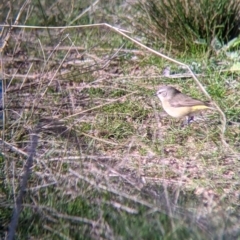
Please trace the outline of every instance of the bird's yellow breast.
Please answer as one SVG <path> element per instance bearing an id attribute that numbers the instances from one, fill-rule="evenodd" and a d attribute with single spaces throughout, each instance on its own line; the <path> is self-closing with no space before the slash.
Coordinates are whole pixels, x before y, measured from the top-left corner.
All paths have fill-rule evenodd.
<path id="1" fill-rule="evenodd" d="M 171 116 L 175 118 L 180 118 L 189 115 L 194 112 L 201 110 L 206 109 L 209 107 L 205 105 L 202 105 L 191 106 L 181 107 L 172 107 L 169 102 L 165 100 L 166 101 L 162 101 L 162 106 L 165 111 Z"/>

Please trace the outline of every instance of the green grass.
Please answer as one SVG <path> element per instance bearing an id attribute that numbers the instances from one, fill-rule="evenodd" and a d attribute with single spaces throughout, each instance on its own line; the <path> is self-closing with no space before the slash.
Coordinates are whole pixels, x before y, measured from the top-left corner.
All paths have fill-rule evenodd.
<path id="1" fill-rule="evenodd" d="M 201 113 L 200 119 L 188 126 L 182 127 L 183 119 L 174 119 L 165 114 L 155 93 L 159 85 L 171 85 L 192 97 L 207 100 L 192 78 L 170 78 L 162 76 L 162 70 L 167 66 L 171 66 L 171 72 L 186 74 L 185 70 L 174 64 L 140 49 L 130 41 L 107 28 L 68 29 L 62 36 L 57 30 L 51 30 L 51 37 L 47 30 L 22 30 L 22 37 L 16 42 L 18 32 L 12 33 L 4 60 L 4 72 L 8 86 L 5 100 L 7 112 L 7 119 L 5 130 L 1 132 L 3 140 L 10 144 L 3 147 L 0 162 L 0 237 L 5 238 L 27 158 L 23 153 L 28 153 L 30 134 L 38 125 L 39 139 L 31 175 L 23 202 L 23 210 L 20 217 L 16 234 L 18 239 L 34 238 L 39 239 L 215 239 L 237 239 L 239 232 L 239 224 L 236 220 L 240 214 L 238 206 L 239 188 L 239 143 L 240 139 L 239 122 L 240 111 L 239 104 L 239 94 L 240 86 L 237 75 L 221 71 L 228 68 L 233 62 L 220 55 L 208 59 L 199 52 L 182 53 L 177 59 L 190 65 L 212 98 L 228 117 L 224 139 L 230 147 L 225 146 L 221 138 L 221 125 L 220 116 L 217 111 L 208 111 Z M 113 21 L 129 17 L 126 6 L 119 3 L 117 8 L 122 18 L 111 12 L 111 2 L 82 19 L 78 23 L 106 20 Z M 75 6 L 73 14 L 59 19 L 59 24 L 74 19 L 77 13 Z M 46 24 L 47 19 L 32 19 L 28 23 Z M 45 16 L 52 15 L 51 11 L 46 10 Z M 61 42 L 67 32 L 70 37 Z M 22 75 L 13 76 L 12 71 Z M 155 46 L 156 42 L 151 42 L 150 46 Z M 31 46 L 31 51 L 27 51 L 27 46 Z M 14 49 L 19 49 L 17 57 Z M 64 2 L 58 1 L 61 7 Z M 174 52 L 169 51 L 173 57 Z M 139 37 L 142 33 L 134 36 Z"/>
<path id="2" fill-rule="evenodd" d="M 33 197 L 39 202 L 38 206 L 33 207 L 25 206 L 20 219 L 21 228 L 18 232 L 18 238 L 46 236 L 58 239 L 63 236 L 78 239 L 91 239 L 90 231 L 104 238 L 108 237 L 114 233 L 115 237 L 121 236 L 125 239 L 172 239 L 187 238 L 202 239 L 204 236 L 197 229 L 190 231 L 189 227 L 180 220 L 177 219 L 173 220 L 163 213 L 156 211 L 150 213 L 148 208 L 143 206 L 126 201 L 128 208 L 137 211 L 137 213 L 129 213 L 113 207 L 110 203 L 115 197 L 115 204 L 120 200 L 115 196 L 108 193 L 102 193 L 94 190 L 90 192 L 87 191 L 85 197 L 81 196 L 71 200 L 71 201 L 52 189 L 49 188 L 40 192 L 41 196 L 40 195 Z M 83 224 L 87 221 L 91 221 L 95 226 L 94 228 L 89 224 Z M 184 200 L 180 199 L 185 202 L 190 200 L 185 195 Z M 32 195 L 27 195 L 26 201 Z M 148 222 L 144 219 L 148 217 Z"/>
<path id="3" fill-rule="evenodd" d="M 206 53 L 208 50 L 208 56 L 211 51 L 217 51 L 223 44 L 228 42 L 239 35 L 238 24 L 239 18 L 238 13 L 240 5 L 238 1 L 214 0 L 210 2 L 205 0 L 195 1 L 169 0 L 171 1 L 151 0 L 147 2 L 138 1 L 135 5 L 136 9 L 135 18 L 137 19 L 135 22 L 135 27 L 138 34 L 143 32 L 148 39 L 153 41 L 154 43 L 159 42 L 166 46 L 165 50 L 184 52 L 185 54 L 189 52 L 188 57 L 192 54 Z"/>

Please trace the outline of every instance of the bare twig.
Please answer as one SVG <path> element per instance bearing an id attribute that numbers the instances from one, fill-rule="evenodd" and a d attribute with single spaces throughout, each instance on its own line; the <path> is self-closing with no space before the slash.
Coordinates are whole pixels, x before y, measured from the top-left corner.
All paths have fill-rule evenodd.
<path id="1" fill-rule="evenodd" d="M 0 145 L 3 145 L 9 149 L 15 152 L 24 156 L 28 157 L 28 154 L 20 149 L 7 142 L 0 138 Z"/>
<path id="2" fill-rule="evenodd" d="M 7 239 L 10 240 L 14 239 L 15 233 L 18 223 L 19 216 L 21 212 L 22 208 L 22 202 L 25 191 L 27 186 L 27 182 L 29 177 L 31 173 L 31 168 L 33 164 L 33 157 L 34 157 L 38 142 L 38 137 L 35 133 L 31 135 L 31 145 L 29 151 L 29 155 L 26 162 L 25 168 L 25 172 L 20 185 L 20 188 L 18 196 L 16 200 L 15 206 L 10 224 L 9 223 L 9 227 Z"/>
<path id="3" fill-rule="evenodd" d="M 24 10 L 27 5 L 30 1 L 31 0 L 26 0 L 20 9 L 16 18 L 14 22 L 15 27 L 17 25 L 22 13 L 23 13 Z M 0 47 L 0 52 L 3 52 L 4 49 L 7 44 L 9 39 L 11 35 L 11 30 L 14 28 L 10 26 L 10 28 L 7 35 L 4 40 L 4 42 L 1 48 Z M 8 26 L 9 28 L 9 25 Z"/>
<path id="4" fill-rule="evenodd" d="M 127 94 L 124 96 L 111 101 L 104 104 L 99 105 L 92 108 L 88 109 L 85 110 L 74 114 L 69 116 L 67 116 L 61 119 L 61 120 L 65 120 L 76 116 L 90 111 L 97 109 L 102 107 L 113 103 L 124 99 L 129 96 L 134 94 L 138 91 L 134 91 L 134 92 Z"/>
<path id="5" fill-rule="evenodd" d="M 93 3 L 87 8 L 79 15 L 73 20 L 68 24 L 71 25 L 76 21 L 79 19 L 85 14 L 91 10 L 93 10 L 96 5 L 98 4 L 99 0 L 97 0 Z"/>
<path id="6" fill-rule="evenodd" d="M 97 141 L 104 142 L 104 143 L 112 145 L 117 146 L 120 144 L 113 142 L 103 139 L 99 138 L 89 134 L 82 132 L 79 133 L 85 136 L 93 139 Z"/>
<path id="7" fill-rule="evenodd" d="M 70 168 L 69 171 L 72 174 L 76 177 L 83 180 L 87 182 L 91 185 L 96 187 L 97 188 L 113 193 L 119 196 L 123 197 L 127 199 L 129 199 L 137 203 L 139 203 L 144 206 L 151 208 L 155 208 L 155 206 L 151 204 L 146 201 L 140 199 L 135 196 L 130 195 L 113 188 L 105 186 L 101 184 L 98 184 L 94 181 L 85 176 L 82 175 Z"/>

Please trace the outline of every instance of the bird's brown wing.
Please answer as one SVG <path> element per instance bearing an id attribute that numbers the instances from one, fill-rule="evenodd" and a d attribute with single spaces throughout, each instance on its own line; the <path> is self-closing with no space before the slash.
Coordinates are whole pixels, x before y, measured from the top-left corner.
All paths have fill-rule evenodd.
<path id="1" fill-rule="evenodd" d="M 174 96 L 174 98 L 169 101 L 170 105 L 173 107 L 190 107 L 194 106 L 201 105 L 209 106 L 209 103 L 207 102 L 203 102 L 197 99 L 192 98 L 188 96 L 182 94 L 178 94 Z"/>

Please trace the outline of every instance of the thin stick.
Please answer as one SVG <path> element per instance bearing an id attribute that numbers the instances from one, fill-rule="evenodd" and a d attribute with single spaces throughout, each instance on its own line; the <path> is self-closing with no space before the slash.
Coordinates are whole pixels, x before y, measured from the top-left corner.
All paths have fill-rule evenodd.
<path id="1" fill-rule="evenodd" d="M 96 5 L 98 4 L 99 0 L 97 0 L 93 3 L 87 8 L 78 16 L 68 24 L 71 25 L 76 21 L 81 18 L 84 14 L 93 9 L 95 6 Z"/>
<path id="2" fill-rule="evenodd" d="M 97 141 L 104 142 L 104 143 L 116 146 L 120 145 L 114 142 L 109 141 L 104 139 L 99 138 L 83 132 L 79 133 L 85 136 L 93 139 Z"/>
<path id="3" fill-rule="evenodd" d="M 99 105 L 89 109 L 87 109 L 83 111 L 73 114 L 69 116 L 67 116 L 61 119 L 61 120 L 65 120 L 78 115 L 91 111 L 102 107 L 113 103 L 121 100 L 127 97 L 136 93 L 138 91 L 134 91 L 134 92 L 127 94 L 124 96 L 111 101 L 104 104 Z"/>
<path id="4" fill-rule="evenodd" d="M 27 187 L 28 178 L 29 178 L 31 174 L 31 170 L 33 163 L 33 158 L 35 154 L 38 142 L 38 137 L 36 133 L 35 133 L 31 135 L 31 143 L 27 160 L 24 168 L 25 168 L 24 174 L 21 181 L 20 185 L 20 189 L 14 206 L 13 214 L 11 220 L 10 224 L 9 222 L 9 227 L 8 232 L 7 239 L 10 240 L 14 239 L 15 234 L 19 219 L 20 214 L 22 210 L 22 203 L 25 192 L 25 191 Z"/>
<path id="5" fill-rule="evenodd" d="M 21 15 L 23 11 L 27 5 L 30 0 L 26 0 L 20 9 L 16 18 L 14 22 L 14 25 L 12 26 L 19 26 L 17 25 Z M 6 27 L 10 27 L 10 28 L 7 35 L 4 40 L 2 47 L 0 48 L 0 52 L 3 52 L 4 49 L 7 44 L 9 39 L 11 35 L 11 31 L 13 27 L 8 25 L 6 25 Z"/>

